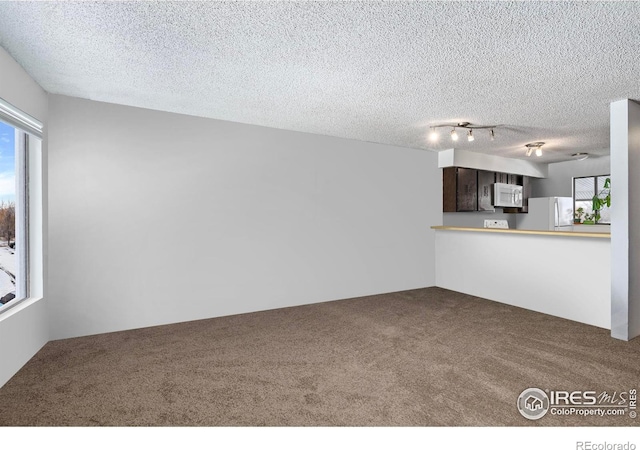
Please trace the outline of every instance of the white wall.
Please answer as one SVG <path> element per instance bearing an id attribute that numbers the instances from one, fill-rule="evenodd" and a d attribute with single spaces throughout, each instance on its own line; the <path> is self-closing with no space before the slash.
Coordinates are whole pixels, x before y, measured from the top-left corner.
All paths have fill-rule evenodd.
<path id="1" fill-rule="evenodd" d="M 629 211 L 628 216 L 629 239 L 628 252 L 630 263 L 628 269 L 631 276 L 629 280 L 629 304 L 628 335 L 629 339 L 640 337 L 640 279 L 637 275 L 640 271 L 640 196 L 636 194 L 640 191 L 640 181 L 637 175 L 640 168 L 640 104 L 635 101 L 629 101 L 628 110 L 628 140 L 629 144 L 628 151 L 628 164 L 627 169 L 629 176 L 628 190 L 627 194 Z M 618 254 L 613 254 L 614 259 Z M 614 190 L 612 196 L 616 195 Z"/>
<path id="2" fill-rule="evenodd" d="M 571 237 L 499 233 L 438 230 L 436 234 L 436 284 L 440 287 L 608 329 L 611 325 L 610 239 L 604 238 Z"/>
<path id="3" fill-rule="evenodd" d="M 610 104 L 611 177 L 612 181 L 611 228 L 612 240 L 611 293 L 612 337 L 624 340 L 630 340 L 640 335 L 640 278 L 637 274 L 640 270 L 640 212 L 640 198 L 637 194 L 640 190 L 640 181 L 637 175 L 640 168 L 640 104 L 630 100 L 620 100 Z"/>
<path id="4" fill-rule="evenodd" d="M 37 295 L 33 298 L 23 302 L 0 315 L 0 358 L 0 386 L 4 385 L 49 339 L 49 332 L 47 318 L 47 305 L 42 296 L 47 287 L 40 284 L 37 288 L 31 291 Z M 46 253 L 46 131 L 47 121 L 47 95 L 12 58 L 4 49 L 0 48 L 0 97 L 20 109 L 43 122 L 45 126 L 45 141 L 41 150 L 42 160 L 32 162 L 43 174 L 43 180 L 32 179 L 30 193 L 34 205 L 43 202 L 36 210 L 30 211 L 32 224 L 44 230 L 43 234 L 44 240 L 40 241 L 37 236 L 31 241 L 33 251 L 39 246 Z M 31 273 L 41 281 L 46 280 L 46 265 L 39 259 L 40 267 Z"/>
<path id="5" fill-rule="evenodd" d="M 572 178 L 577 177 L 601 175 L 610 174 L 610 156 L 592 157 L 582 161 L 568 161 L 549 164 L 548 169 L 548 177 L 543 179 L 532 179 L 531 185 L 532 193 L 532 197 L 572 196 Z"/>
<path id="6" fill-rule="evenodd" d="M 441 182 L 436 153 L 174 114 L 51 95 L 50 100 L 49 172 L 50 230 L 50 283 L 52 339 L 62 338 L 431 286 L 435 281 L 434 238 L 430 226 L 441 222 Z"/>
<path id="7" fill-rule="evenodd" d="M 0 97 L 25 112 L 44 123 L 47 117 L 47 98 L 46 93 L 8 53 L 0 46 Z"/>
<path id="8" fill-rule="evenodd" d="M 527 160 L 503 157 L 471 151 L 458 149 L 441 150 L 438 154 L 439 158 L 438 165 L 440 168 L 449 167 L 461 167 L 492 171 L 536 177 L 547 177 L 547 165 Z"/>

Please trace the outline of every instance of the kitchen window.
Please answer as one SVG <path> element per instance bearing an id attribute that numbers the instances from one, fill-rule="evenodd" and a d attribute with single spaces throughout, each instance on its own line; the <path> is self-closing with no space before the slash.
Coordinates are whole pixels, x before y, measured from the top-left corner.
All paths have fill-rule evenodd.
<path id="1" fill-rule="evenodd" d="M 597 175 L 599 176 L 579 177 L 573 178 L 573 190 L 574 212 L 581 208 L 584 210 L 584 214 L 581 218 L 583 222 L 587 220 L 594 220 L 593 203 L 593 196 L 598 195 L 601 199 L 605 196 L 608 189 L 605 187 L 605 183 L 608 178 L 610 179 L 610 175 Z M 600 212 L 599 224 L 610 224 L 610 208 L 605 206 Z"/>

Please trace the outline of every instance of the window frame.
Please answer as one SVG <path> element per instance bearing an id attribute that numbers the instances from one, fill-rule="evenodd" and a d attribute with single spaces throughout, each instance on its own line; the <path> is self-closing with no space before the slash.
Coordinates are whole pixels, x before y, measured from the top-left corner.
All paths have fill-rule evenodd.
<path id="1" fill-rule="evenodd" d="M 5 316 L 7 312 L 26 301 L 34 298 L 33 294 L 42 295 L 43 282 L 42 235 L 41 211 L 42 205 L 42 179 L 42 169 L 43 123 L 0 98 L 0 120 L 14 129 L 15 137 L 14 149 L 16 188 L 15 198 L 16 218 L 16 227 L 14 239 L 17 257 L 15 279 L 15 289 L 16 297 L 0 307 L 0 317 Z M 37 207 L 36 216 L 36 222 L 32 224 L 30 218 L 34 207 Z M 32 161 L 30 157 L 32 150 L 39 154 Z M 33 190 L 37 205 L 32 204 L 31 194 Z M 32 171 L 36 175 L 35 184 L 31 182 Z M 32 238 L 36 239 L 35 246 L 32 246 Z"/>
<path id="2" fill-rule="evenodd" d="M 572 192 L 573 206 L 574 214 L 577 209 L 576 206 L 576 180 L 580 179 L 584 179 L 593 178 L 593 189 L 594 195 L 598 195 L 598 180 L 601 179 L 611 178 L 611 174 L 602 174 L 600 175 L 592 175 L 573 177 L 572 180 Z M 598 222 L 597 225 L 610 225 L 610 222 Z M 588 200 L 577 200 L 579 202 L 590 201 Z"/>
<path id="3" fill-rule="evenodd" d="M 17 274 L 21 274 L 20 281 L 16 275 L 16 299 L 18 302 L 30 297 L 30 235 L 29 218 L 30 214 L 29 191 L 29 134 L 18 129 L 16 129 L 20 138 L 20 143 L 16 147 L 17 158 L 16 165 L 16 198 L 15 202 L 16 214 L 16 235 L 14 240 L 16 249 L 20 250 L 17 256 L 19 256 Z"/>

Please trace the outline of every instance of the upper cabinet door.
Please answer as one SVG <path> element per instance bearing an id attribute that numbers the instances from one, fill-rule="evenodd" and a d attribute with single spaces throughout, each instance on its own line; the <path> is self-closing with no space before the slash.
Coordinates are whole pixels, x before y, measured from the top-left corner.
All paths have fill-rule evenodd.
<path id="1" fill-rule="evenodd" d="M 457 212 L 457 169 L 454 167 L 443 168 L 443 212 Z"/>
<path id="2" fill-rule="evenodd" d="M 500 183 L 508 183 L 508 174 L 504 173 L 496 172 L 495 175 L 495 182 Z"/>
<path id="3" fill-rule="evenodd" d="M 492 194 L 493 186 L 495 178 L 495 172 L 492 172 L 480 170 L 478 172 L 478 211 L 495 211 L 495 208 L 492 204 Z"/>
<path id="4" fill-rule="evenodd" d="M 530 177 L 526 176 L 522 176 L 523 194 L 523 205 L 521 209 L 520 207 L 520 212 L 524 213 L 528 213 L 528 201 L 531 195 L 531 181 Z"/>
<path id="5" fill-rule="evenodd" d="M 457 168 L 457 211 L 477 211 L 478 206 L 477 187 L 478 189 L 477 178 L 477 170 L 475 169 Z"/>

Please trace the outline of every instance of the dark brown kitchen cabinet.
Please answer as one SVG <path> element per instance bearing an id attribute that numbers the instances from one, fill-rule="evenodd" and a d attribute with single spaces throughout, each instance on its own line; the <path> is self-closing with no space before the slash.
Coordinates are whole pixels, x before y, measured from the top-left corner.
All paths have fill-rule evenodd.
<path id="1" fill-rule="evenodd" d="M 493 183 L 505 183 L 523 186 L 523 206 L 519 208 L 503 208 L 502 213 L 528 213 L 528 200 L 531 194 L 531 186 L 530 177 L 520 175 L 456 167 L 443 168 L 443 212 L 490 211 L 495 211 L 493 204 Z"/>
<path id="2" fill-rule="evenodd" d="M 498 183 L 505 183 L 505 184 L 509 182 L 509 174 L 505 173 L 496 172 L 495 175 L 495 182 Z"/>
<path id="3" fill-rule="evenodd" d="M 478 211 L 478 171 L 474 169 L 451 167 L 443 168 L 443 212 L 453 212 L 474 211 Z"/>
<path id="4" fill-rule="evenodd" d="M 495 182 L 498 183 L 512 184 L 516 185 L 520 185 L 519 181 L 521 177 L 520 175 L 512 174 L 507 173 L 495 172 Z"/>
<path id="5" fill-rule="evenodd" d="M 528 213 L 528 199 L 530 198 L 531 194 L 531 181 L 530 177 L 526 176 L 522 176 L 523 196 L 523 205 L 519 212 L 526 213 Z"/>
<path id="6" fill-rule="evenodd" d="M 495 179 L 495 172 L 486 171 L 482 170 L 478 170 L 478 211 L 495 211 L 495 207 L 493 206 L 492 197 L 493 186 Z"/>
<path id="7" fill-rule="evenodd" d="M 457 177 L 457 211 L 477 211 L 477 170 L 475 169 L 458 168 Z"/>

